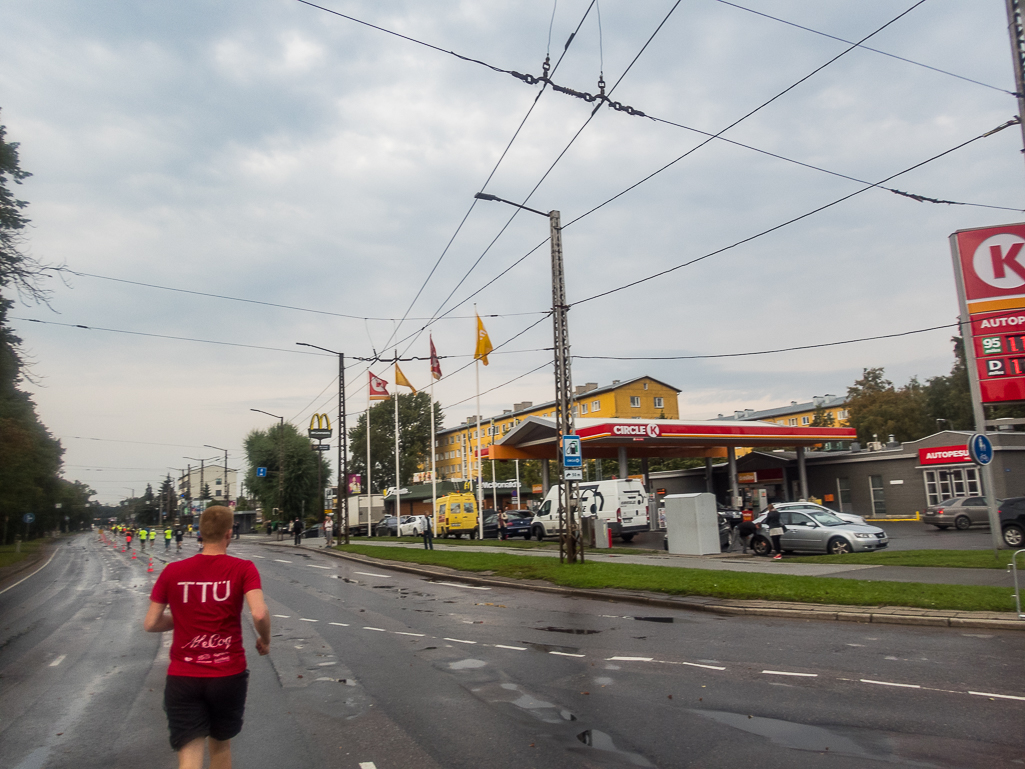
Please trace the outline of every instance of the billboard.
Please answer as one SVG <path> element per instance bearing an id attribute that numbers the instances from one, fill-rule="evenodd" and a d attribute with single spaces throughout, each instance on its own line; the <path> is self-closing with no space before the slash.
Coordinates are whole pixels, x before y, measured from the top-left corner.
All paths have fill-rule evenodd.
<path id="1" fill-rule="evenodd" d="M 977 384 L 980 401 L 985 404 L 1025 401 L 1025 223 L 958 231 L 950 236 L 962 323 L 968 326 L 965 336 L 966 357 L 970 374 Z"/>

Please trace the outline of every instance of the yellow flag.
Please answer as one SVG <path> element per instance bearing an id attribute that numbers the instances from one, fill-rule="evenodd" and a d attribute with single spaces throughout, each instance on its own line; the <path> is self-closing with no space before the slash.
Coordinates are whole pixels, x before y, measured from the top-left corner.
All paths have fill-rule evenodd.
<path id="1" fill-rule="evenodd" d="M 395 366 L 395 380 L 396 386 L 405 386 L 411 389 L 415 394 L 417 391 L 410 383 L 396 363 Z"/>
<path id="2" fill-rule="evenodd" d="M 484 365 L 488 366 L 488 355 L 494 349 L 484 326 L 478 314 L 477 317 L 477 338 L 474 356 L 475 360 L 481 360 Z"/>

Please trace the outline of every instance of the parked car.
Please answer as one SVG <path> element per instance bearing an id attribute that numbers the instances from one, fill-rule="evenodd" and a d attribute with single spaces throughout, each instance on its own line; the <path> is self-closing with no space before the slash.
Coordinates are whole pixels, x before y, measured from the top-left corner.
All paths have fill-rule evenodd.
<path id="1" fill-rule="evenodd" d="M 398 537 L 409 536 L 417 537 L 421 536 L 426 527 L 426 517 L 422 515 L 408 515 L 402 517 L 398 527 Z"/>
<path id="2" fill-rule="evenodd" d="M 953 526 L 959 530 L 966 530 L 974 525 L 989 525 L 988 510 L 985 498 L 980 496 L 972 496 L 946 499 L 937 504 L 928 508 L 922 515 L 922 521 L 943 530 Z M 1002 500 L 997 500 L 998 507 Z"/>
<path id="3" fill-rule="evenodd" d="M 399 519 L 394 516 L 388 516 L 378 521 L 375 527 L 375 536 L 398 536 Z"/>
<path id="4" fill-rule="evenodd" d="M 437 500 L 437 526 L 434 536 L 443 537 L 453 536 L 460 539 L 465 532 L 473 540 L 477 535 L 479 518 L 477 514 L 477 501 L 472 493 L 454 493 L 443 496 Z"/>
<path id="5" fill-rule="evenodd" d="M 1025 497 L 1017 497 L 1003 500 L 999 508 L 999 515 L 1004 543 L 1012 548 L 1023 548 L 1025 541 Z"/>
<path id="6" fill-rule="evenodd" d="M 531 538 L 531 523 L 533 515 L 530 511 L 509 510 L 505 512 L 507 525 L 507 537 L 521 537 L 528 540 Z M 498 538 L 498 531 L 497 514 L 493 509 L 484 511 L 484 538 Z"/>
<path id="7" fill-rule="evenodd" d="M 810 502 L 791 502 L 789 503 L 776 503 L 775 506 L 778 510 L 797 510 L 805 512 L 824 512 L 829 513 L 837 517 L 846 522 L 865 526 L 867 522 L 864 517 L 850 513 L 839 512 L 818 504 Z"/>
<path id="8" fill-rule="evenodd" d="M 786 530 L 781 539 L 781 549 L 785 552 L 802 551 L 823 552 L 831 554 L 839 554 L 880 550 L 888 546 L 888 538 L 884 530 L 876 526 L 855 524 L 844 521 L 831 512 L 787 510 L 780 507 L 780 520 Z M 753 521 L 759 526 L 759 532 L 752 536 L 751 548 L 757 555 L 768 556 L 773 550 L 771 539 L 764 524 L 767 515 L 763 514 Z"/>
<path id="9" fill-rule="evenodd" d="M 615 479 L 579 484 L 580 516 L 593 516 L 605 519 L 613 536 L 628 544 L 638 532 L 649 531 L 647 496 L 641 481 L 634 479 Z M 542 504 L 534 516 L 532 524 L 532 534 L 539 542 L 547 536 L 557 536 L 560 531 L 559 512 L 559 484 L 551 486 Z"/>

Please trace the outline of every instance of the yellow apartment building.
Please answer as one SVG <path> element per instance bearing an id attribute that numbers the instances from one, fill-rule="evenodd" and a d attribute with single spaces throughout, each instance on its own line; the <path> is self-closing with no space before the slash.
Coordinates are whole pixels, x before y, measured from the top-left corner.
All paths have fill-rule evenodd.
<path id="1" fill-rule="evenodd" d="M 810 426 L 814 419 L 816 411 L 821 410 L 825 414 L 832 415 L 835 427 L 847 427 L 849 414 L 846 405 L 846 396 L 827 394 L 823 396 L 815 396 L 808 402 L 791 401 L 790 405 L 757 411 L 750 409 L 736 410 L 732 416 L 719 414 L 718 419 L 733 419 L 739 421 L 761 421 L 780 425 L 805 427 Z M 824 450 L 836 450 L 848 447 L 845 445 L 823 444 Z M 736 449 L 738 457 L 750 452 L 750 449 Z"/>
<path id="2" fill-rule="evenodd" d="M 611 385 L 599 387 L 597 383 L 587 383 L 574 388 L 573 411 L 580 418 L 634 419 L 679 419 L 678 389 L 651 377 L 643 376 L 624 381 L 614 380 Z M 554 400 L 536 405 L 529 401 L 519 403 L 497 415 L 481 418 L 481 435 L 477 436 L 476 417 L 470 417 L 463 423 L 437 432 L 435 445 L 438 480 L 458 480 L 470 478 L 473 470 L 472 461 L 478 446 L 486 447 L 499 440 L 528 416 L 555 420 L 556 404 Z"/>

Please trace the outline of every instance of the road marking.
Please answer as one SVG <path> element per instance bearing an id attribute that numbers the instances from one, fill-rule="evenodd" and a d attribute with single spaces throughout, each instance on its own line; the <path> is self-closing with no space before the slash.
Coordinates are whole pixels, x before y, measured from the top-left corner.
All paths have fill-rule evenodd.
<path id="1" fill-rule="evenodd" d="M 359 769 L 376 769 L 375 763 L 371 762 L 359 762 Z"/>
<path id="2" fill-rule="evenodd" d="M 291 616 L 289 615 L 284 615 L 276 614 L 271 616 L 279 618 L 288 618 Z"/>
<path id="3" fill-rule="evenodd" d="M 312 568 L 315 568 L 329 570 L 335 567 L 330 567 L 311 564 L 307 564 Z"/>
<path id="4" fill-rule="evenodd" d="M 653 660 L 653 658 L 647 657 L 623 656 L 615 656 L 607 659 L 607 661 L 640 661 L 649 662 Z"/>
<path id="5" fill-rule="evenodd" d="M 794 672 L 781 671 L 767 670 L 763 670 L 761 674 L 779 675 L 799 677 L 817 677 L 817 674 Z"/>
<path id="6" fill-rule="evenodd" d="M 492 588 L 488 587 L 464 584 L 459 583 L 445 582 L 438 581 L 433 583 L 435 584 L 458 587 L 470 589 L 485 590 L 491 590 Z"/>
<path id="7" fill-rule="evenodd" d="M 318 663 L 318 666 L 324 667 L 329 666 L 333 666 L 337 665 L 337 661 L 330 661 L 326 662 Z"/>
<path id="8" fill-rule="evenodd" d="M 703 664 L 687 662 L 682 662 L 678 664 L 707 669 L 717 670 L 722 671 L 726 669 L 726 667 Z"/>
<path id="9" fill-rule="evenodd" d="M 382 632 L 387 632 L 385 629 L 373 627 L 366 626 L 362 629 L 366 630 Z"/>
<path id="10" fill-rule="evenodd" d="M 443 640 L 466 644 L 475 644 L 478 642 L 468 640 L 458 639 L 445 637 Z"/>
<path id="11" fill-rule="evenodd" d="M 586 656 L 583 654 L 578 654 L 568 653 L 556 651 L 549 651 L 550 654 L 559 656 L 576 657 L 581 658 Z"/>
<path id="12" fill-rule="evenodd" d="M 409 636 L 420 637 L 424 637 L 425 634 L 420 633 L 406 632 L 400 631 L 396 631 L 395 630 L 396 634 Z"/>
<path id="13" fill-rule="evenodd" d="M 50 667 L 54 667 L 58 666 L 63 662 L 67 655 L 59 655 L 54 661 L 49 664 Z"/>
<path id="14" fill-rule="evenodd" d="M 859 679 L 862 683 L 907 688 L 915 688 L 917 689 L 922 688 L 918 685 L 899 683 L 879 681 L 867 679 Z"/>
<path id="15" fill-rule="evenodd" d="M 54 558 L 60 548 L 55 548 L 49 559 L 41 566 L 30 574 L 20 580 L 12 585 L 0 591 L 0 595 L 1 595 L 19 585 L 36 574 L 47 566 Z"/>
<path id="16" fill-rule="evenodd" d="M 300 618 L 300 621 L 311 622 L 318 622 L 320 621 L 316 619 Z"/>
<path id="17" fill-rule="evenodd" d="M 1025 701 L 1025 697 L 1021 696 L 1004 695 L 1000 694 L 980 692 L 974 691 L 967 692 L 972 695 L 991 697 L 997 698 L 1006 699 L 1020 700 Z"/>
<path id="18" fill-rule="evenodd" d="M 350 625 L 346 623 L 334 622 L 330 622 L 329 624 L 336 626 L 347 627 Z"/>
<path id="19" fill-rule="evenodd" d="M 386 578 L 388 577 L 388 575 L 374 574 L 375 573 L 357 572 L 352 573 L 367 576 Z"/>
<path id="20" fill-rule="evenodd" d="M 291 564 L 292 562 L 293 561 L 281 559 L 274 559 L 276 562 L 285 563 Z"/>
<path id="21" fill-rule="evenodd" d="M 255 554 L 250 557 L 254 558 L 265 559 L 265 557 L 264 556 L 256 555 Z"/>
<path id="22" fill-rule="evenodd" d="M 499 644 L 495 644 L 494 647 L 510 650 L 527 650 L 527 647 L 518 647 Z"/>

